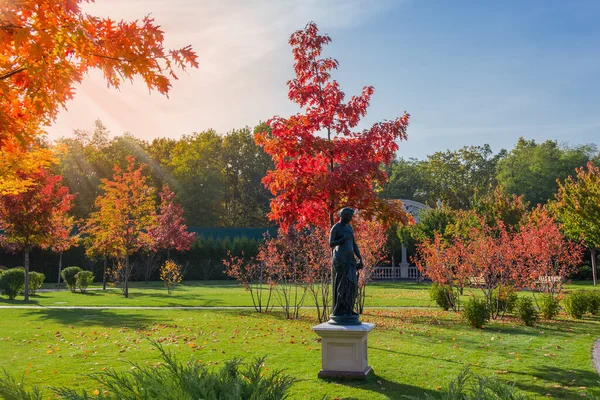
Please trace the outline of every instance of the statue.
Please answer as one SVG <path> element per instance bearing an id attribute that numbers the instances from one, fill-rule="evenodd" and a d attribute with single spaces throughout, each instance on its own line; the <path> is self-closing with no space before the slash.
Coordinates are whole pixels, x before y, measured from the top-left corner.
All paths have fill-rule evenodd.
<path id="1" fill-rule="evenodd" d="M 358 293 L 358 282 L 357 269 L 362 269 L 362 258 L 354 237 L 353 229 L 349 224 L 354 214 L 354 210 L 350 208 L 344 208 L 340 214 L 340 221 L 331 228 L 329 242 L 330 246 L 333 250 L 332 260 L 333 268 L 333 273 L 332 277 L 333 283 L 332 314 L 329 323 L 340 325 L 361 325 L 358 315 L 354 310 L 355 301 Z M 355 256 L 359 259 L 357 263 Z"/>

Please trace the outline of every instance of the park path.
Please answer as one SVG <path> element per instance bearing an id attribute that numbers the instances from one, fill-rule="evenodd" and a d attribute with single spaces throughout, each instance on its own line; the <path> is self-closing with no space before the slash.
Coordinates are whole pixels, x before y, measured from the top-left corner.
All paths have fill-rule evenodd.
<path id="1" fill-rule="evenodd" d="M 594 366 L 597 372 L 600 374 L 600 339 L 598 339 L 595 343 L 592 349 L 592 358 Z"/>
<path id="2" fill-rule="evenodd" d="M 0 306 L 0 309 L 72 309 L 93 310 L 106 309 L 139 310 L 176 310 L 180 309 L 199 310 L 225 310 L 229 309 L 254 310 L 254 306 L 51 306 L 29 305 L 13 305 L 9 306 Z M 435 308 L 437 307 L 423 306 L 374 306 L 372 307 L 365 307 L 365 309 L 424 309 Z M 302 309 L 316 309 L 316 307 L 303 306 Z"/>

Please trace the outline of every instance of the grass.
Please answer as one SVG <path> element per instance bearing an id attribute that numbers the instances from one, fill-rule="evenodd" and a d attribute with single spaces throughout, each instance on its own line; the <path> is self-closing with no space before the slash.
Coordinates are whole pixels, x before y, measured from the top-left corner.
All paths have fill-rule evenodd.
<path id="1" fill-rule="evenodd" d="M 0 309 L 0 367 L 17 376 L 23 375 L 26 384 L 61 386 L 94 390 L 94 381 L 85 375 L 112 367 L 122 370 L 130 368 L 129 362 L 154 365 L 158 362 L 158 354 L 147 339 L 155 339 L 184 358 L 193 354 L 209 365 L 222 365 L 224 360 L 241 357 L 251 360 L 258 356 L 267 355 L 266 368 L 275 369 L 284 368 L 299 381 L 292 386 L 292 398 L 400 399 L 402 395 L 435 394 L 459 373 L 465 364 L 471 364 L 473 373 L 514 381 L 518 388 L 538 398 L 579 398 L 585 391 L 600 395 L 600 378 L 593 367 L 590 355 L 593 342 L 600 336 L 600 318 L 586 318 L 580 321 L 570 320 L 562 313 L 558 321 L 546 321 L 533 328 L 521 326 L 512 318 L 491 323 L 483 330 L 471 329 L 457 314 L 429 308 L 428 285 L 412 283 L 377 283 L 368 289 L 367 305 L 372 306 L 361 319 L 378 325 L 369 338 L 369 361 L 376 373 L 363 382 L 321 381 L 316 376 L 320 366 L 321 352 L 318 336 L 310 330 L 317 322 L 313 310 L 304 309 L 300 321 L 285 320 L 280 313 L 259 314 L 247 309 L 167 309 L 163 310 L 11 308 Z M 124 299 L 118 290 L 85 294 L 62 292 L 43 293 L 32 298 L 40 305 L 234 306 L 251 304 L 248 293 L 231 282 L 192 282 L 180 287 L 170 297 L 159 284 L 133 284 L 132 299 Z M 398 310 L 381 306 L 425 306 Z M 22 305 L 22 300 L 0 303 Z M 578 284 L 566 289 L 586 287 Z"/>
<path id="2" fill-rule="evenodd" d="M 94 382 L 84 375 L 110 367 L 130 369 L 129 361 L 152 365 L 158 361 L 158 354 L 147 339 L 154 339 L 183 357 L 193 354 L 208 364 L 218 364 L 235 357 L 243 357 L 249 360 L 267 354 L 267 368 L 283 368 L 300 380 L 292 388 L 293 398 L 347 398 L 370 399 L 399 398 L 401 394 L 419 395 L 425 392 L 435 392 L 459 373 L 465 363 L 470 363 L 474 372 L 486 375 L 497 374 L 503 379 L 515 381 L 518 388 L 541 398 L 548 394 L 555 398 L 577 398 L 587 388 L 596 388 L 594 393 L 598 395 L 598 374 L 594 371 L 590 357 L 590 349 L 600 330 L 600 319 L 566 320 L 543 323 L 534 328 L 524 327 L 511 320 L 492 323 L 483 330 L 470 329 L 455 313 L 426 309 L 369 310 L 361 319 L 378 324 L 369 339 L 369 360 L 376 373 L 364 382 L 329 382 L 316 379 L 321 357 L 319 338 L 310 329 L 317 323 L 306 309 L 299 321 L 284 320 L 279 313 L 260 314 L 245 310 L 148 310 L 2 309 L 0 313 L 0 366 L 17 375 L 24 374 L 25 382 L 30 384 L 78 387 L 94 390 Z"/>
<path id="3" fill-rule="evenodd" d="M 0 296 L 0 306 L 21 305 L 56 306 L 78 306 L 99 307 L 104 306 L 119 307 L 124 306 L 147 307 L 163 307 L 168 306 L 187 307 L 191 306 L 212 307 L 252 307 L 251 298 L 240 285 L 233 281 L 184 281 L 182 285 L 178 286 L 173 294 L 169 295 L 161 282 L 152 282 L 148 284 L 141 282 L 132 282 L 130 288 L 130 298 L 124 298 L 120 289 L 112 288 L 105 290 L 90 290 L 86 293 L 76 292 L 72 293 L 68 290 L 49 292 L 41 292 L 30 297 L 29 303 L 24 303 L 21 296 L 12 301 Z M 367 288 L 367 307 L 435 307 L 435 303 L 430 300 L 428 290 L 430 284 L 411 282 L 374 282 Z M 576 289 L 594 289 L 590 282 L 577 282 L 565 286 L 566 292 Z M 481 296 L 481 289 L 465 290 L 462 301 L 472 294 Z M 305 306 L 315 306 L 307 295 Z M 50 289 L 56 286 L 51 284 L 46 284 L 43 288 Z M 102 286 L 94 284 L 91 289 L 98 289 Z M 531 295 L 531 292 L 522 292 L 522 295 Z"/>

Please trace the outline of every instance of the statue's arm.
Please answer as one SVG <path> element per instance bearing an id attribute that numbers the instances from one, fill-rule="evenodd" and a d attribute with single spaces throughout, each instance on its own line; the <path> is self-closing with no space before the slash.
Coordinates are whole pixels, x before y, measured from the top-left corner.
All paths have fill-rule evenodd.
<path id="1" fill-rule="evenodd" d="M 352 241 L 353 239 L 353 246 L 354 252 L 357 258 L 362 262 L 362 257 L 360 251 L 356 242 L 353 235 Z"/>
<path id="2" fill-rule="evenodd" d="M 337 226 L 334 226 L 331 230 L 330 234 L 329 243 L 331 248 L 333 248 L 341 244 L 346 240 L 348 239 L 348 236 L 343 236 L 339 239 L 338 236 L 339 230 Z"/>

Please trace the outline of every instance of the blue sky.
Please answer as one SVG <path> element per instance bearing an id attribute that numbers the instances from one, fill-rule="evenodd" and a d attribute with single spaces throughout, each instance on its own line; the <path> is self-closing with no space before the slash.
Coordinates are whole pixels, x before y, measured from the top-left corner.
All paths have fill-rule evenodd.
<path id="1" fill-rule="evenodd" d="M 247 125 L 251 126 L 276 114 L 286 116 L 297 110 L 287 99 L 286 81 L 292 77 L 292 59 L 287 41 L 289 34 L 311 20 L 333 38 L 325 53 L 340 61 L 340 68 L 334 75 L 348 96 L 359 92 L 363 85 L 374 85 L 375 94 L 362 128 L 382 119 L 391 119 L 406 110 L 412 115 L 408 141 L 401 144 L 399 156 L 423 158 L 435 151 L 489 143 L 494 151 L 512 148 L 519 136 L 539 140 L 551 139 L 571 144 L 600 143 L 600 1 L 460 1 L 406 0 L 402 1 L 368 0 L 292 1 L 242 0 L 175 0 L 168 2 L 157 0 L 99 0 L 88 9 L 90 13 L 128 19 L 142 16 L 150 12 L 165 29 L 168 46 L 175 47 L 191 43 L 199 55 L 201 68 L 182 75 L 167 100 L 135 84 L 116 91 L 107 89 L 98 74 L 92 73 L 79 89 L 77 97 L 49 130 L 51 137 L 66 135 L 73 129 L 91 127 L 94 118 L 101 118 L 115 135 L 127 130 L 148 140 L 158 136 L 176 137 L 212 127 L 222 132 Z"/>

